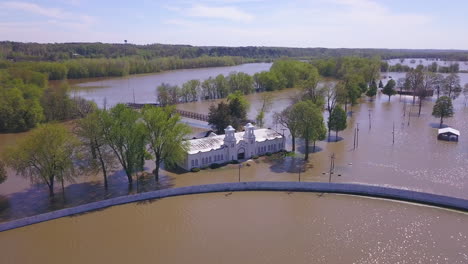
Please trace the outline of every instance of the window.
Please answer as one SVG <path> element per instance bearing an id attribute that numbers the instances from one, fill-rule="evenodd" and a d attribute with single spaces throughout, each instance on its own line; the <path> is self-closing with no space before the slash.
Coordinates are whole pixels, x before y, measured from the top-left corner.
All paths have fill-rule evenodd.
<path id="1" fill-rule="evenodd" d="M 198 166 L 198 159 L 196 159 L 195 162 L 195 166 Z"/>
<path id="2" fill-rule="evenodd" d="M 223 154 L 221 154 L 221 160 L 223 160 Z"/>
<path id="3" fill-rule="evenodd" d="M 193 168 L 194 164 L 194 160 L 191 160 L 191 165 Z"/>
<path id="4" fill-rule="evenodd" d="M 211 155 L 209 158 L 209 163 L 213 162 L 212 161 Z"/>

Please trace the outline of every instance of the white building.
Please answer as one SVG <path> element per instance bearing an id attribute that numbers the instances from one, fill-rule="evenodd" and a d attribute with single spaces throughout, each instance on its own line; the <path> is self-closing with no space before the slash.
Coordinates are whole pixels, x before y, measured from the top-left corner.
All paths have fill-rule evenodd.
<path id="1" fill-rule="evenodd" d="M 180 166 L 187 170 L 209 166 L 214 163 L 221 164 L 237 160 L 241 160 L 248 159 L 255 155 L 260 155 L 277 152 L 284 149 L 284 139 L 282 135 L 271 129 L 257 129 L 249 122 L 245 127 L 245 132 L 236 132 L 232 126 L 228 126 L 225 130 L 225 135 L 219 135 L 209 136 L 204 138 L 188 140 L 189 147 L 185 161 Z"/>

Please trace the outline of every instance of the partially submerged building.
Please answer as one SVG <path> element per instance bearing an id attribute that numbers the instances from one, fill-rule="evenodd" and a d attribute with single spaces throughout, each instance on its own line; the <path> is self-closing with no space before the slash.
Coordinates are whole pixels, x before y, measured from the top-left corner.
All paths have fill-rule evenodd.
<path id="1" fill-rule="evenodd" d="M 214 135 L 212 134 L 207 137 L 203 138 L 188 140 L 189 146 L 185 160 L 180 166 L 187 170 L 209 166 L 214 163 L 218 164 L 222 164 L 237 160 L 241 160 L 248 159 L 255 155 L 262 155 L 268 153 L 278 152 L 285 149 L 284 136 L 271 129 L 257 129 L 249 122 L 245 127 L 245 131 L 241 132 L 236 132 L 232 126 L 226 127 L 224 135 Z"/>
<path id="2" fill-rule="evenodd" d="M 460 132 L 458 130 L 448 127 L 446 128 L 442 128 L 438 130 L 438 138 L 439 140 L 454 141 L 458 142 L 459 136 L 460 136 Z"/>

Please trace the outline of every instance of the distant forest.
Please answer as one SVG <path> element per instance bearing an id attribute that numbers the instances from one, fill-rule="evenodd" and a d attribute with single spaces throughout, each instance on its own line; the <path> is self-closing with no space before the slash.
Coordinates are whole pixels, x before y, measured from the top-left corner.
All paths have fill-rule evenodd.
<path id="1" fill-rule="evenodd" d="M 404 58 L 437 58 L 448 60 L 468 61 L 468 50 L 423 50 L 401 49 L 344 49 L 310 48 L 264 47 L 210 47 L 183 45 L 152 44 L 148 45 L 122 44 L 88 43 L 55 43 L 51 44 L 25 43 L 4 41 L 0 43 L 0 59 L 4 59 L 12 61 L 62 61 L 71 59 L 88 58 L 110 58 L 135 57 L 147 60 L 166 57 L 176 57 L 182 59 L 188 59 L 206 56 L 215 57 L 240 57 L 253 59 L 270 60 L 282 57 L 300 58 L 309 59 L 320 59 L 333 57 L 352 56 L 356 56 L 370 58 L 375 56 L 379 56 L 383 59 Z"/>
<path id="2" fill-rule="evenodd" d="M 229 66 L 252 62 L 271 61 L 286 57 L 307 61 L 326 60 L 347 57 L 390 59 L 397 58 L 422 58 L 464 61 L 468 61 L 468 51 L 452 50 L 409 50 L 375 49 L 341 49 L 307 48 L 265 47 L 197 47 L 186 45 L 172 45 L 154 44 L 148 45 L 122 44 L 87 43 L 56 43 L 50 44 L 26 43 L 3 41 L 0 45 L 0 69 L 23 69 L 46 74 L 48 80 L 57 80 L 102 77 L 115 77 L 133 74 L 152 73 L 170 70 L 208 67 Z M 400 71 L 408 71 L 409 67 L 400 66 Z"/>

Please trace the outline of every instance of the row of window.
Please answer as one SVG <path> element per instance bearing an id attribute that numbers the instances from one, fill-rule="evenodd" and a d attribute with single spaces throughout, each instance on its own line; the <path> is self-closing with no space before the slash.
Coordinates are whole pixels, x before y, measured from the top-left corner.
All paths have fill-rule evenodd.
<path id="1" fill-rule="evenodd" d="M 283 143 L 278 143 L 278 145 L 274 144 L 272 144 L 265 146 L 258 147 L 257 152 L 259 153 L 272 152 L 276 152 L 278 150 L 282 149 L 283 145 Z"/>
<path id="2" fill-rule="evenodd" d="M 202 165 L 208 165 L 212 163 L 213 162 L 223 161 L 224 157 L 223 158 L 223 154 L 218 154 L 220 155 L 216 155 L 207 157 L 202 157 L 201 162 Z M 191 160 L 191 166 L 194 167 L 198 166 L 198 159 L 194 159 L 196 160 Z"/>

